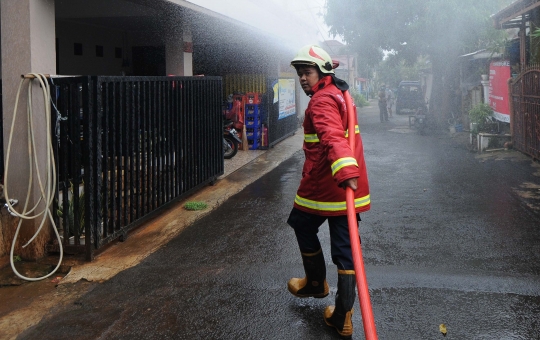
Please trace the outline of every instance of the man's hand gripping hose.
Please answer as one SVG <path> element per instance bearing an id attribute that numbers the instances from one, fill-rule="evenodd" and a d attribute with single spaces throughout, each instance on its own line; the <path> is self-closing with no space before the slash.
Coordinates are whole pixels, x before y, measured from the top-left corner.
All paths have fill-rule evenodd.
<path id="1" fill-rule="evenodd" d="M 15 274 L 20 278 L 29 281 L 38 281 L 46 278 L 54 274 L 60 266 L 63 258 L 62 240 L 59 234 L 50 209 L 55 194 L 56 180 L 56 170 L 52 144 L 51 127 L 50 90 L 46 75 L 32 73 L 23 76 L 19 85 L 15 102 L 13 116 L 6 153 L 4 183 L 4 193 L 6 201 L 6 207 L 11 215 L 19 217 L 19 222 L 12 243 L 10 254 L 10 260 L 11 266 Z M 25 277 L 18 272 L 14 264 L 14 249 L 23 220 L 31 220 L 41 218 L 40 225 L 32 237 L 23 247 L 28 246 L 37 236 L 45 224 L 48 218 L 50 221 L 57 238 L 60 250 L 59 260 L 57 266 L 48 274 L 44 276 L 36 278 Z M 14 205 L 19 201 L 9 198 L 9 170 L 11 154 L 11 148 L 17 114 L 19 100 L 21 89 L 26 81 L 28 85 L 27 114 L 29 179 L 26 199 L 21 214 L 14 209 Z M 36 148 L 34 119 L 32 95 L 32 85 L 33 81 L 38 81 L 43 93 L 46 128 L 46 143 L 45 180 L 43 180 L 39 165 L 38 156 Z M 30 196 L 34 182 L 34 172 L 37 174 L 36 177 L 41 195 L 33 207 L 29 209 Z M 40 204 L 44 207 L 41 211 L 37 211 Z"/>
<path id="2" fill-rule="evenodd" d="M 346 199 L 347 213 L 352 254 L 356 277 L 359 301 L 366 340 L 374 340 L 378 339 L 372 309 L 365 271 L 360 243 L 354 198 L 354 191 L 350 186 L 346 186 Z M 347 108 L 348 120 L 348 132 L 355 131 L 355 124 L 356 120 L 354 107 L 349 91 L 344 91 L 344 95 Z M 355 151 L 355 133 L 348 133 L 349 144 L 353 154 Z"/>

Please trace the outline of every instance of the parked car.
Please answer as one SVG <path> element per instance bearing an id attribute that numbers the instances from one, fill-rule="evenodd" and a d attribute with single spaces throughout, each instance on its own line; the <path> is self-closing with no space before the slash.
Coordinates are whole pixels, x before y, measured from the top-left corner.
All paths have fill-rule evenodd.
<path id="1" fill-rule="evenodd" d="M 422 87 L 420 81 L 401 81 L 397 90 L 396 99 L 396 103 L 395 110 L 396 114 L 402 114 L 406 113 L 413 114 L 421 107 L 427 113 L 427 107 Z"/>

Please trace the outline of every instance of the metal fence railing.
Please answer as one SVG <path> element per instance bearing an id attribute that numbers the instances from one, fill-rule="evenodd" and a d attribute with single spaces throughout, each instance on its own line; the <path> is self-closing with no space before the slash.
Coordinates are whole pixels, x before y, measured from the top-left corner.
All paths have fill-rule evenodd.
<path id="1" fill-rule="evenodd" d="M 512 138 L 514 147 L 518 150 L 536 159 L 540 159 L 540 123 L 540 65 L 532 65 L 526 69 L 514 80 L 510 83 L 511 101 Z"/>
<path id="2" fill-rule="evenodd" d="M 56 150 L 59 183 L 55 209 L 59 218 L 64 247 L 67 252 L 85 252 L 87 259 L 92 259 L 96 250 L 116 239 L 125 237 L 128 230 L 142 223 L 168 204 L 217 179 L 224 171 L 222 148 L 222 81 L 220 77 L 117 77 L 94 76 L 84 77 L 54 78 L 52 90 L 55 106 L 59 115 Z"/>

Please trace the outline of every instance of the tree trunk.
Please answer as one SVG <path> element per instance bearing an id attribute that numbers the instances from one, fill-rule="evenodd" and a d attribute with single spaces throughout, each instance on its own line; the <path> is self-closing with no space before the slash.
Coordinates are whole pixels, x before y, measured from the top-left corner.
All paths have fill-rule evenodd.
<path id="1" fill-rule="evenodd" d="M 430 114 L 434 117 L 438 125 L 440 125 L 443 116 L 442 109 L 442 102 L 443 84 L 443 77 L 442 68 L 437 66 L 439 64 L 434 61 L 432 70 L 433 76 L 433 86 L 431 96 L 429 100 L 430 105 L 429 106 L 430 110 Z"/>
<path id="2" fill-rule="evenodd" d="M 433 65 L 432 71 L 433 75 L 433 88 L 430 100 L 430 111 L 440 128 L 447 128 L 448 119 L 451 115 L 452 108 L 452 97 L 454 89 L 455 76 L 458 75 L 456 63 L 447 61 L 451 58 L 436 58 L 434 57 L 432 61 Z"/>

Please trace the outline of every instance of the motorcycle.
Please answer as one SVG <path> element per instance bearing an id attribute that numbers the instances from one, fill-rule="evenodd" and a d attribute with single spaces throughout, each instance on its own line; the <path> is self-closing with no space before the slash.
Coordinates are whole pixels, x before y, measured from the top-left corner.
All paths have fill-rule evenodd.
<path id="1" fill-rule="evenodd" d="M 425 133 L 427 121 L 427 116 L 425 112 L 423 107 L 419 107 L 416 112 L 414 116 L 414 126 L 418 133 L 422 135 L 426 134 Z"/>
<path id="2" fill-rule="evenodd" d="M 241 138 L 236 130 L 233 126 L 234 122 L 230 120 L 225 120 L 224 124 L 223 147 L 224 158 L 229 159 L 233 157 L 237 154 L 239 146 L 241 142 Z"/>

